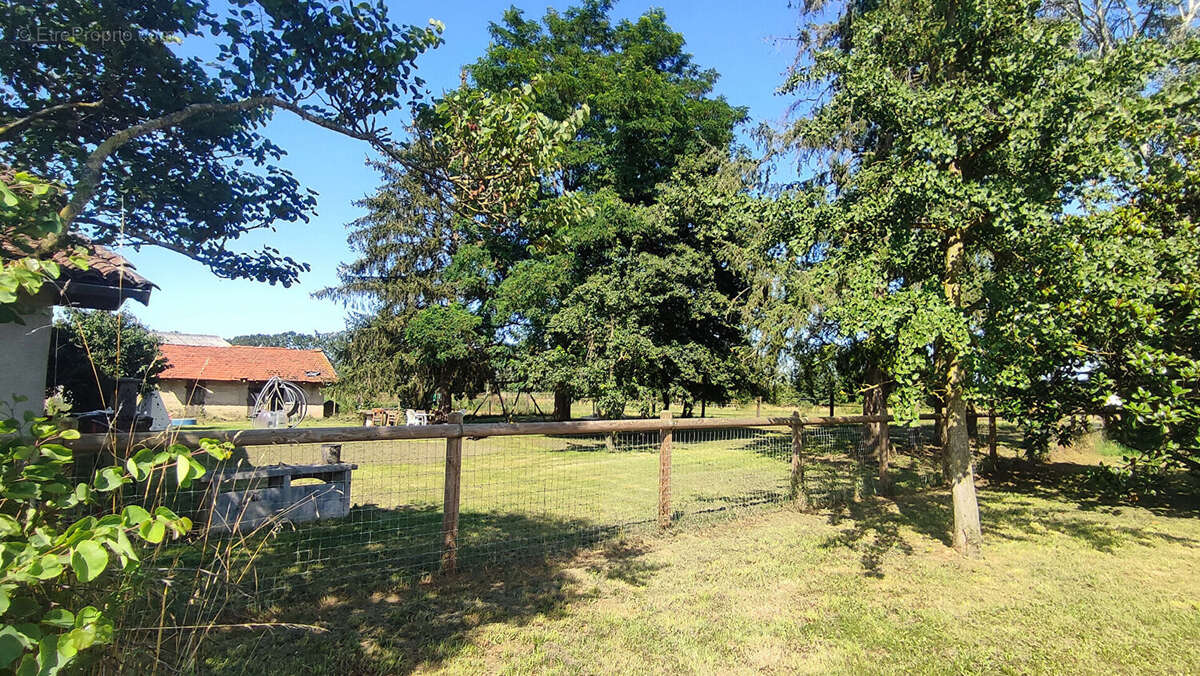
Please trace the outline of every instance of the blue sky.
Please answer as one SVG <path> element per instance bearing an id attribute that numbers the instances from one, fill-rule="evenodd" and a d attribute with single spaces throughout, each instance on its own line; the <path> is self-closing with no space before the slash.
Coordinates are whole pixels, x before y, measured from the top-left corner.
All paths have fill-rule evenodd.
<path id="1" fill-rule="evenodd" d="M 248 281 L 219 279 L 206 268 L 178 254 L 150 248 L 122 251 L 144 275 L 159 285 L 148 308 L 132 302 L 125 306 L 153 329 L 217 334 L 227 337 L 249 333 L 333 331 L 344 327 L 345 311 L 339 304 L 311 299 L 311 292 L 335 283 L 337 265 L 351 256 L 345 240 L 345 226 L 362 212 L 350 203 L 369 193 L 377 185 L 376 173 L 364 165 L 370 151 L 366 145 L 300 121 L 286 112 L 278 114 L 265 132 L 289 153 L 282 163 L 305 185 L 319 192 L 317 215 L 308 223 L 279 223 L 275 232 L 256 233 L 244 240 L 245 245 L 267 243 L 313 268 L 290 288 Z M 665 9 L 669 25 L 683 34 L 698 65 L 721 73 L 715 90 L 734 104 L 749 106 L 752 123 L 782 121 L 792 99 L 773 95 L 794 55 L 794 44 L 777 39 L 796 33 L 797 13 L 785 0 L 744 0 L 662 1 L 618 0 L 614 12 L 618 18 L 637 17 L 653 6 Z M 418 71 L 435 93 L 458 86 L 460 67 L 479 58 L 489 43 L 487 28 L 511 4 L 523 9 L 528 17 L 541 17 L 548 6 L 564 10 L 571 2 L 473 2 L 462 0 L 435 2 L 391 2 L 390 12 L 396 22 L 422 24 L 432 17 L 445 23 L 445 44 L 419 58 Z"/>

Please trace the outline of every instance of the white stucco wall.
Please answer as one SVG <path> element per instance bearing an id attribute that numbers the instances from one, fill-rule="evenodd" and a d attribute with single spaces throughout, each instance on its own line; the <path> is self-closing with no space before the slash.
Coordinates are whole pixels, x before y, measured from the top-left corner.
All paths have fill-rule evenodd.
<path id="1" fill-rule="evenodd" d="M 45 306 L 33 313 L 22 316 L 26 324 L 0 323 L 0 415 L 7 416 L 7 404 L 12 402 L 14 394 L 28 397 L 27 401 L 16 405 L 15 410 L 18 419 L 28 410 L 41 415 L 45 406 L 45 381 L 51 336 L 52 308 Z"/>

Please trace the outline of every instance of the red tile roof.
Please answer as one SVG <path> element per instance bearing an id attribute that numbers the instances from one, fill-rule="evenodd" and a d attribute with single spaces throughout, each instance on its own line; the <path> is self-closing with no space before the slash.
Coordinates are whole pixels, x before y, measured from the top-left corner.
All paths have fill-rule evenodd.
<path id="1" fill-rule="evenodd" d="M 48 258 L 60 266 L 60 273 L 55 285 L 60 296 L 55 304 L 114 310 L 128 297 L 148 305 L 151 290 L 158 287 L 137 272 L 134 266 L 121 255 L 78 234 L 68 234 L 58 244 Z M 9 233 L 0 232 L 0 260 L 6 261 L 33 255 L 39 243 L 27 237 L 13 238 Z M 70 259 L 81 246 L 88 268 L 81 269 Z"/>
<path id="2" fill-rule="evenodd" d="M 138 273 L 133 265 L 124 257 L 105 247 L 76 236 L 76 240 L 67 244 L 79 244 L 87 250 L 88 270 L 79 270 L 70 259 L 72 250 L 58 250 L 52 257 L 55 262 L 59 264 L 63 271 L 63 276 L 73 281 L 98 283 L 113 286 L 124 286 L 139 289 L 158 288 L 154 284 Z"/>
<path id="3" fill-rule="evenodd" d="M 82 281 L 113 286 L 125 286 L 141 289 L 158 288 L 154 284 L 136 272 L 135 267 L 121 255 L 78 234 L 70 234 L 62 239 L 57 248 L 48 257 L 60 266 L 62 273 L 60 280 Z M 5 259 L 19 258 L 32 255 L 38 243 L 26 237 L 15 240 L 6 233 L 0 235 L 0 258 Z M 85 271 L 78 268 L 72 260 L 78 247 L 82 247 L 89 267 Z"/>
<path id="4" fill-rule="evenodd" d="M 319 383 L 336 382 L 337 376 L 333 366 L 321 350 L 302 350 L 272 347 L 234 346 L 223 347 L 164 344 L 159 349 L 169 365 L 159 378 L 216 381 L 264 381 L 276 375 L 285 380 L 296 382 Z"/>

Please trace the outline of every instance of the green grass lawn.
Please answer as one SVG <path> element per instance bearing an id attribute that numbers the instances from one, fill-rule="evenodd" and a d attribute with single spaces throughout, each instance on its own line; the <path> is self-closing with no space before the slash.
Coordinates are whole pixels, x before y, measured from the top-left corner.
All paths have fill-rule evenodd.
<path id="1" fill-rule="evenodd" d="M 610 448 L 602 437 L 504 437 L 464 442 L 460 573 L 434 577 L 440 551 L 443 441 L 418 441 L 346 445 L 343 459 L 357 464 L 351 518 L 286 528 L 262 544 L 220 621 L 234 626 L 208 632 L 193 667 L 205 673 L 368 673 L 808 672 L 1186 673 L 1200 671 L 1200 585 L 1200 521 L 1195 500 L 1167 496 L 1151 506 L 1102 504 L 1082 480 L 1084 465 L 1060 462 L 1032 465 L 1007 457 L 999 474 L 981 477 L 980 501 L 986 544 L 984 560 L 964 561 L 948 547 L 949 502 L 932 456 L 910 452 L 897 458 L 895 499 L 874 496 L 869 467 L 847 453 L 852 436 L 814 436 L 806 441 L 812 511 L 799 511 L 787 497 L 790 450 L 785 435 L 747 429 L 736 434 L 676 437 L 672 501 L 676 522 L 665 535 L 656 526 L 657 439 L 630 434 Z M 251 462 L 305 462 L 316 448 L 246 449 Z"/>
<path id="2" fill-rule="evenodd" d="M 464 440 L 461 485 L 460 559 L 466 565 L 551 551 L 656 526 L 659 507 L 659 442 L 657 433 L 627 433 L 609 440 L 602 436 L 522 436 Z M 352 509 L 347 517 L 293 525 L 285 524 L 230 556 L 242 565 L 253 555 L 253 595 L 293 598 L 321 579 L 344 580 L 386 572 L 397 584 L 423 578 L 435 570 L 440 562 L 445 443 L 444 439 L 345 443 L 341 461 L 354 464 L 350 494 Z M 673 445 L 670 508 L 676 522 L 685 523 L 773 505 L 791 500 L 791 434 L 784 428 L 676 431 Z M 847 427 L 806 433 L 804 493 L 815 503 L 841 502 L 874 490 L 870 466 L 857 461 L 858 427 Z M 322 455 L 317 444 L 241 448 L 234 461 L 243 466 L 314 464 Z M 901 456 L 894 465 L 910 483 L 938 474 L 928 457 Z M 217 555 L 190 555 L 196 564 Z M 215 539 L 212 546 L 223 547 L 226 541 Z M 203 525 L 202 512 L 193 517 Z"/>
<path id="3" fill-rule="evenodd" d="M 1200 585 L 1200 523 L 1193 512 L 1171 507 L 1105 507 L 1030 474 L 982 488 L 980 495 L 987 542 L 983 560 L 963 561 L 947 545 L 948 498 L 941 490 L 907 494 L 894 501 L 872 498 L 809 514 L 782 507 L 662 536 L 634 536 L 519 565 L 482 567 L 450 579 L 404 587 L 367 585 L 268 608 L 246 619 L 307 624 L 320 628 L 231 629 L 214 633 L 203 650 L 202 670 L 218 673 L 259 673 L 265 664 L 278 673 L 533 672 L 586 673 L 630 672 L 931 673 L 1194 673 L 1200 669 Z"/>

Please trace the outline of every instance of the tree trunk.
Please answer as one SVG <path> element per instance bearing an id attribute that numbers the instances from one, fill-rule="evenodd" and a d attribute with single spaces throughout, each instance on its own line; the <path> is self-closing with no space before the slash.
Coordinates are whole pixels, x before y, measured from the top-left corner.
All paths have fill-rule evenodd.
<path id="1" fill-rule="evenodd" d="M 955 547 L 964 557 L 975 558 L 981 555 L 982 539 L 967 423 L 967 409 L 965 395 L 967 376 L 962 353 L 946 343 L 946 370 L 944 396 L 945 430 L 945 444 L 943 450 L 950 475 L 954 521 L 952 539 Z M 953 307 L 962 309 L 961 278 L 965 262 L 963 230 L 956 230 L 947 237 L 945 248 L 944 294 Z"/>
<path id="2" fill-rule="evenodd" d="M 945 392 L 937 391 L 932 398 L 935 416 L 934 426 L 935 430 L 934 442 L 938 449 L 942 461 L 943 479 L 947 484 L 951 482 L 951 474 L 946 452 L 947 446 Z M 934 343 L 933 352 L 933 362 L 934 382 L 944 381 L 947 371 L 945 341 L 939 337 Z"/>
<path id="3" fill-rule="evenodd" d="M 835 417 L 835 390 L 831 387 L 829 391 L 828 409 L 828 413 L 829 417 Z"/>
<path id="4" fill-rule="evenodd" d="M 948 445 L 947 438 L 947 420 L 946 407 L 943 403 L 935 407 L 935 414 L 937 417 L 935 423 L 936 443 L 941 457 L 943 474 L 943 480 L 948 484 L 952 481 L 951 472 L 947 452 Z"/>
<path id="5" fill-rule="evenodd" d="M 568 386 L 562 385 L 558 385 L 554 391 L 554 408 L 552 417 L 554 421 L 568 421 L 571 417 L 571 408 L 573 401 L 573 394 Z"/>
<path id="6" fill-rule="evenodd" d="M 890 478 L 888 472 L 890 453 L 890 432 L 888 424 L 884 422 L 871 422 L 863 424 L 864 447 L 872 450 L 878 463 L 878 478 L 879 492 L 886 494 L 890 491 Z M 862 411 L 864 416 L 887 416 L 888 376 L 877 363 L 872 363 L 867 372 L 867 388 L 864 393 Z"/>

